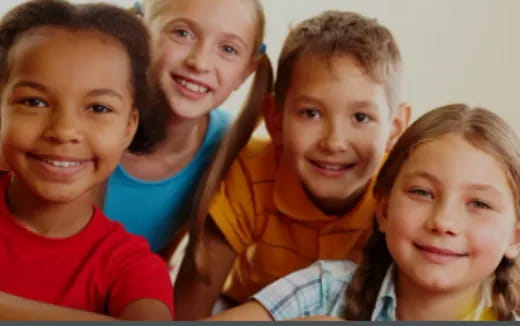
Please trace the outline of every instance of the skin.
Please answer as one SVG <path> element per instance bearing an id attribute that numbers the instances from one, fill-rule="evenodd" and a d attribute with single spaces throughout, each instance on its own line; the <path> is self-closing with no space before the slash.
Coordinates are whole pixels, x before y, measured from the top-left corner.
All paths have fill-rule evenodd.
<path id="1" fill-rule="evenodd" d="M 43 27 L 33 29 L 23 34 L 10 50 L 8 61 L 10 74 L 2 86 L 0 115 L 0 147 L 8 167 L 14 174 L 7 191 L 7 201 L 10 212 L 22 226 L 33 232 L 49 238 L 62 238 L 71 236 L 81 231 L 88 223 L 92 216 L 91 190 L 103 181 L 115 167 L 122 153 L 130 143 L 137 127 L 138 113 L 132 106 L 133 91 L 130 82 L 129 59 L 125 49 L 119 42 L 106 35 L 93 31 L 74 31 L 58 28 Z M 83 318 L 105 320 L 106 316 L 73 310 L 14 297 L 0 292 L 0 318 L 68 319 Z M 133 302 L 123 309 L 119 318 L 126 319 L 170 319 L 170 312 L 166 305 L 158 300 L 141 299 Z"/>
<path id="2" fill-rule="evenodd" d="M 134 155 L 126 152 L 122 159 L 122 165 L 131 175 L 144 180 L 162 180 L 180 172 L 195 156 L 204 138 L 208 124 L 208 113 L 219 106 L 257 67 L 257 61 L 255 54 L 256 18 L 252 5 L 240 0 L 212 0 L 211 15 L 208 15 L 208 2 L 203 0 L 171 1 L 161 14 L 149 23 L 149 28 L 153 42 L 153 55 L 152 74 L 155 86 L 163 95 L 171 113 L 167 124 L 167 135 L 164 141 L 155 148 L 153 153 L 146 155 Z"/>
<path id="3" fill-rule="evenodd" d="M 283 108 L 271 108 L 271 119 L 273 139 L 283 148 L 279 164 L 291 167 L 304 185 L 309 196 L 320 209 L 329 215 L 342 216 L 354 206 L 371 178 L 376 174 L 385 154 L 391 147 L 407 125 L 406 116 L 407 107 L 401 107 L 392 112 L 387 101 L 384 85 L 373 80 L 355 57 L 349 55 L 329 57 L 306 55 L 297 60 Z"/>
<path id="4" fill-rule="evenodd" d="M 517 258 L 520 248 L 520 226 L 516 216 L 513 196 L 502 164 L 491 155 L 475 147 L 458 134 L 445 134 L 414 149 L 401 168 L 389 196 L 381 198 L 378 203 L 377 216 L 381 231 L 385 233 L 388 247 L 398 267 L 397 284 L 397 317 L 401 320 L 459 320 L 479 299 L 482 283 L 492 275 L 503 256 L 512 259 Z M 268 321 L 273 319 L 268 312 L 258 301 L 251 301 L 211 317 L 207 320 L 247 320 Z M 328 316 L 315 316 L 312 320 L 322 320 Z"/>
<path id="5" fill-rule="evenodd" d="M 292 80 L 283 108 L 277 108 L 272 98 L 266 99 L 265 120 L 274 142 L 282 148 L 281 163 L 290 166 L 305 185 L 310 198 L 327 214 L 342 216 L 355 205 L 371 177 L 376 173 L 386 151 L 391 148 L 408 123 L 410 107 L 402 105 L 392 113 L 386 100 L 383 85 L 372 80 L 360 66 L 358 61 L 350 56 L 326 58 L 309 56 L 296 61 Z M 212 308 L 221 293 L 224 282 L 237 256 L 215 224 L 210 222 L 206 230 L 205 239 L 211 255 L 209 263 L 211 267 L 209 282 L 193 277 L 195 272 L 193 252 L 189 250 L 182 264 L 175 290 L 175 296 L 184 298 L 177 301 L 178 319 L 183 320 L 194 320 L 210 316 Z M 321 171 L 313 164 L 314 160 L 344 164 L 355 163 L 353 168 L 343 168 L 333 173 Z"/>
<path id="6" fill-rule="evenodd" d="M 503 257 L 514 259 L 519 253 L 520 229 L 515 210 L 515 201 L 503 165 L 492 155 L 479 149 L 457 134 L 445 134 L 417 147 L 403 164 L 389 196 L 381 201 L 378 210 L 378 219 L 381 231 L 385 233 L 388 248 L 398 267 L 397 280 L 397 308 L 398 318 L 404 320 L 457 320 L 479 299 L 482 285 L 494 272 Z"/>

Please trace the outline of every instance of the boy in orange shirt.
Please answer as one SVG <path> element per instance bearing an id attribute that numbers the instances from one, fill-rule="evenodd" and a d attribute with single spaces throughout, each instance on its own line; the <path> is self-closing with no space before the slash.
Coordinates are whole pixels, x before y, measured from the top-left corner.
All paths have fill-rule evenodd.
<path id="1" fill-rule="evenodd" d="M 318 259 L 345 259 L 359 261 L 363 247 L 370 233 L 374 206 L 371 188 L 373 179 L 387 152 L 408 125 L 410 108 L 400 104 L 401 59 L 398 47 L 389 31 L 374 20 L 349 12 L 329 11 L 300 23 L 288 36 L 281 53 L 273 97 L 268 98 L 264 116 L 272 142 L 251 141 L 234 162 L 221 183 L 210 209 L 210 218 L 205 229 L 205 245 L 208 251 L 209 283 L 197 276 L 195 266 L 196 246 L 190 245 L 176 284 L 175 296 L 182 299 L 176 302 L 177 318 L 185 320 L 196 319 L 208 316 L 218 296 L 222 294 L 233 302 L 240 303 L 269 283 Z"/>

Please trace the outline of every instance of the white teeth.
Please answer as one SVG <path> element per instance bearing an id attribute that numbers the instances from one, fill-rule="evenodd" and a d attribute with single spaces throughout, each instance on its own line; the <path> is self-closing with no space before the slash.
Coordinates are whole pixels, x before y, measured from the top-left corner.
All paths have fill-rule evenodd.
<path id="1" fill-rule="evenodd" d="M 180 84 L 185 87 L 194 92 L 203 93 L 204 93 L 208 92 L 208 88 L 205 87 L 188 81 L 183 79 L 177 79 Z"/>
<path id="2" fill-rule="evenodd" d="M 320 167 L 325 169 L 330 170 L 338 171 L 344 169 L 345 166 L 343 165 L 339 165 L 323 164 L 319 164 Z"/>
<path id="3" fill-rule="evenodd" d="M 52 165 L 57 167 L 66 168 L 78 166 L 82 163 L 80 162 L 61 161 L 45 160 L 48 163 Z"/>

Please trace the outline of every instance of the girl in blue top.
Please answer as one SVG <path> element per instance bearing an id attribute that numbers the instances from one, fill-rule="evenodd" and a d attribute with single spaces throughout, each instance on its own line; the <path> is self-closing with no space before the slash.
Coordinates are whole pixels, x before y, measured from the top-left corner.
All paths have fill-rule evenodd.
<path id="1" fill-rule="evenodd" d="M 174 232 L 182 226 L 190 213 L 196 185 L 224 135 L 231 119 L 217 107 L 252 73 L 256 71 L 252 92 L 238 121 L 245 115 L 250 115 L 261 108 L 263 96 L 271 86 L 271 67 L 262 45 L 264 26 L 263 10 L 258 0 L 145 0 L 136 4 L 137 12 L 141 14 L 152 38 L 152 66 L 151 77 L 154 93 L 148 114 L 141 117 L 139 129 L 133 143 L 108 181 L 104 196 L 104 211 L 110 218 L 122 222 L 128 231 L 146 237 L 154 251 L 164 249 L 171 240 Z M 231 130 L 229 134 L 240 133 L 244 140 L 248 138 L 254 126 L 247 127 L 243 130 Z"/>

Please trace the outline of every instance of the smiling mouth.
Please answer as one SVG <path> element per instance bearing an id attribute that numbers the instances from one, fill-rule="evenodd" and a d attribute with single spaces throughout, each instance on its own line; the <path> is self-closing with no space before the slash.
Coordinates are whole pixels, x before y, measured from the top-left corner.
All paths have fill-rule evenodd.
<path id="1" fill-rule="evenodd" d="M 31 158 L 46 163 L 55 167 L 62 168 L 71 168 L 78 167 L 92 160 L 78 159 L 69 158 L 61 157 L 49 156 L 43 155 L 39 155 L 28 153 L 27 155 Z"/>
<path id="2" fill-rule="evenodd" d="M 436 247 L 432 246 L 423 245 L 415 244 L 414 242 L 414 246 L 418 249 L 424 252 L 431 254 L 447 257 L 466 257 L 469 255 L 466 253 L 461 253 L 446 249 Z"/>
<path id="3" fill-rule="evenodd" d="M 184 78 L 180 76 L 172 75 L 173 79 L 180 85 L 190 91 L 197 93 L 203 94 L 208 93 L 211 91 L 209 87 L 200 83 L 198 83 L 192 80 Z"/>
<path id="4" fill-rule="evenodd" d="M 327 171 L 336 172 L 344 172 L 352 169 L 358 164 L 354 163 L 349 163 L 345 164 L 333 163 L 323 162 L 310 160 L 311 164 L 319 168 Z"/>

